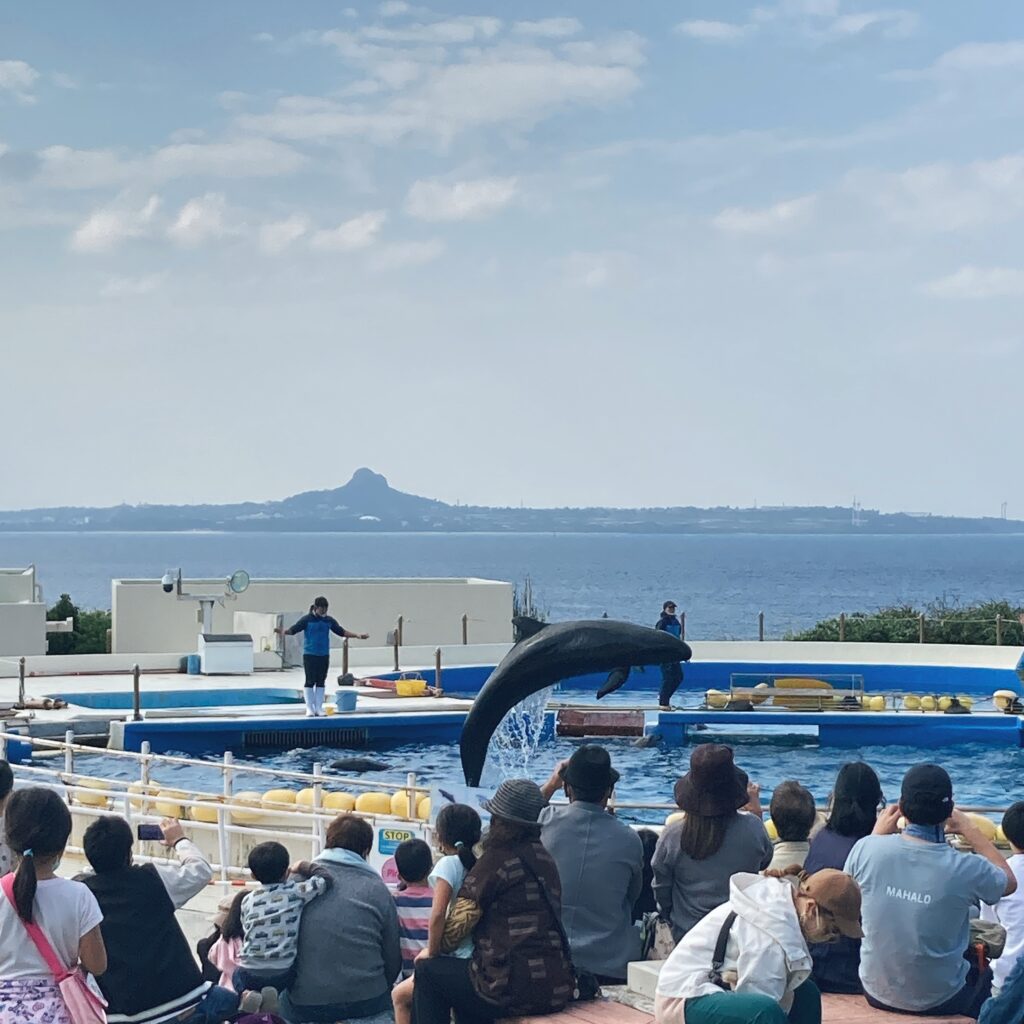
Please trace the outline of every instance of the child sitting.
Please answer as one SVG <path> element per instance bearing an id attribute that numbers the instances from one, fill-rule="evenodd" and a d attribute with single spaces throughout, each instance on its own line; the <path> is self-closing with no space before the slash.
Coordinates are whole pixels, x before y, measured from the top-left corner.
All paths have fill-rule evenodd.
<path id="1" fill-rule="evenodd" d="M 245 894 L 241 903 L 243 938 L 239 967 L 234 974 L 233 985 L 236 992 L 244 993 L 240 1009 L 244 1012 L 276 1013 L 278 993 L 289 986 L 293 979 L 301 915 L 304 905 L 324 891 L 328 882 L 316 874 L 304 880 L 289 879 L 289 857 L 287 849 L 278 842 L 266 842 L 254 847 L 248 858 L 249 871 L 261 884 L 260 888 Z"/>
<path id="2" fill-rule="evenodd" d="M 774 848 L 772 860 L 766 870 L 782 871 L 791 866 L 802 867 L 810 849 L 809 836 L 816 819 L 816 809 L 813 796 L 804 786 L 795 781 L 784 781 L 774 789 L 770 806 L 770 817 L 776 828 L 779 839 Z"/>
<path id="3" fill-rule="evenodd" d="M 449 908 L 453 906 L 464 879 L 477 861 L 473 849 L 481 840 L 481 820 L 476 811 L 467 805 L 449 803 L 439 811 L 434 828 L 437 845 L 444 856 L 435 865 L 428 879 L 433 891 L 426 948 L 417 955 L 416 960 L 441 955 L 441 944 Z M 396 1024 L 411 1024 L 414 978 L 410 977 L 398 984 L 392 992 Z M 472 937 L 466 939 L 450 955 L 462 958 L 472 957 Z"/>
<path id="4" fill-rule="evenodd" d="M 241 914 L 241 903 L 247 894 L 244 890 L 237 893 L 231 901 L 221 921 L 215 921 L 219 934 L 215 941 L 209 946 L 206 956 L 208 962 L 220 972 L 217 984 L 234 992 L 234 975 L 240 965 L 239 960 L 241 953 L 243 934 Z"/>
<path id="5" fill-rule="evenodd" d="M 404 887 L 394 894 L 398 916 L 403 978 L 412 977 L 416 956 L 427 946 L 429 921 L 433 895 L 428 879 L 434 862 L 430 848 L 422 839 L 411 839 L 400 843 L 395 852 L 395 864 Z"/>
<path id="6" fill-rule="evenodd" d="M 998 995 L 1006 983 L 1009 974 L 1019 960 L 1024 960 L 1024 889 L 1019 884 L 1017 891 L 1002 898 L 996 905 L 982 905 L 981 916 L 984 920 L 999 922 L 1006 930 L 1006 939 L 1002 955 L 992 962 L 993 982 L 992 987 L 993 995 Z M 1006 859 L 1018 880 L 1024 879 L 1024 802 L 1016 802 L 1006 812 L 1002 821 L 1002 830 L 1011 847 L 1011 856 Z"/>

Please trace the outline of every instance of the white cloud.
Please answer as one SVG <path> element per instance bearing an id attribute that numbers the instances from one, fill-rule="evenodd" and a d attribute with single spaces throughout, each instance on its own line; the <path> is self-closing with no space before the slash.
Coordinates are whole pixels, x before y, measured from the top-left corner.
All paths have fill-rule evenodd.
<path id="1" fill-rule="evenodd" d="M 516 195 L 518 189 L 516 177 L 490 178 L 456 182 L 450 185 L 439 181 L 421 180 L 414 183 L 409 190 L 405 206 L 406 211 L 413 217 L 427 221 L 457 221 L 482 218 L 494 213 L 506 206 Z"/>
<path id="2" fill-rule="evenodd" d="M 445 244 L 437 239 L 425 241 L 412 241 L 391 243 L 380 248 L 372 257 L 369 266 L 372 271 L 389 271 L 426 264 L 440 257 L 445 251 Z"/>
<path id="3" fill-rule="evenodd" d="M 980 267 L 972 265 L 966 265 L 950 275 L 929 282 L 922 287 L 926 293 L 940 298 L 957 299 L 982 299 L 1024 296 L 1024 270 L 1020 269 L 1000 267 Z"/>
<path id="4" fill-rule="evenodd" d="M 628 268 L 632 258 L 627 254 L 616 250 L 604 251 L 573 251 L 563 261 L 563 272 L 567 283 L 574 287 L 593 289 L 604 288 L 616 282 Z"/>
<path id="5" fill-rule="evenodd" d="M 139 296 L 150 294 L 159 289 L 163 284 L 167 275 L 161 272 L 138 276 L 116 276 L 109 278 L 100 290 L 100 296 L 104 298 L 119 298 Z"/>
<path id="6" fill-rule="evenodd" d="M 989 43 L 970 43 L 961 45 L 943 54 L 935 63 L 933 67 L 936 72 L 964 72 L 998 70 L 1024 65 L 1024 39 Z"/>
<path id="7" fill-rule="evenodd" d="M 513 26 L 513 31 L 518 34 L 542 38 L 555 39 L 564 38 L 578 34 L 582 29 L 582 25 L 576 18 L 568 17 L 552 17 L 533 21 L 518 21 Z"/>
<path id="8" fill-rule="evenodd" d="M 167 229 L 167 235 L 173 241 L 185 247 L 195 247 L 227 236 L 235 232 L 228 225 L 226 217 L 227 209 L 224 194 L 210 192 L 187 201 L 181 208 L 175 220 Z"/>
<path id="9" fill-rule="evenodd" d="M 152 233 L 155 218 L 160 206 L 160 198 L 154 194 L 140 209 L 132 209 L 126 206 L 114 206 L 95 211 L 74 231 L 69 246 L 75 251 L 83 253 L 93 253 L 110 251 L 126 240 L 146 237 Z"/>
<path id="10" fill-rule="evenodd" d="M 283 220 L 263 224 L 259 230 L 259 247 L 262 252 L 273 255 L 283 252 L 307 233 L 311 227 L 308 218 L 300 214 L 294 214 Z"/>
<path id="11" fill-rule="evenodd" d="M 360 33 L 363 38 L 374 42 L 436 44 L 465 44 L 480 40 L 491 39 L 501 31 L 502 23 L 500 19 L 492 17 L 466 15 L 439 21 L 411 24 L 398 28 L 365 26 Z"/>
<path id="12" fill-rule="evenodd" d="M 35 98 L 32 94 L 32 90 L 40 76 L 38 71 L 26 62 L 19 60 L 0 60 L 0 90 L 11 92 L 20 102 L 31 103 L 35 102 Z"/>
<path id="13" fill-rule="evenodd" d="M 816 196 L 809 195 L 779 202 L 764 208 L 753 208 L 731 207 L 724 209 L 712 219 L 713 226 L 723 231 L 739 234 L 754 234 L 767 233 L 790 228 L 804 222 L 808 219 L 817 200 Z"/>
<path id="14" fill-rule="evenodd" d="M 753 28 L 748 24 L 741 25 L 733 23 L 715 20 L 698 20 L 683 21 L 675 26 L 675 31 L 695 39 L 708 42 L 734 42 L 746 36 Z"/>
<path id="15" fill-rule="evenodd" d="M 144 155 L 126 156 L 112 150 L 82 150 L 63 145 L 54 145 L 39 151 L 40 166 L 38 177 L 40 183 L 48 187 L 72 189 L 89 189 L 128 184 L 156 184 L 184 177 L 219 177 L 224 178 L 269 177 L 294 173 L 307 163 L 307 158 L 290 147 L 270 139 L 256 137 L 209 143 L 186 142 L 171 144 Z"/>
<path id="16" fill-rule="evenodd" d="M 252 41 L 260 43 L 272 43 L 275 41 L 275 37 L 272 33 L 266 32 L 260 32 L 252 35 Z"/>
<path id="17" fill-rule="evenodd" d="M 397 17 L 407 13 L 411 10 L 410 5 L 402 0 L 386 0 L 386 2 L 380 4 L 378 8 L 379 15 L 383 18 Z"/>
<path id="18" fill-rule="evenodd" d="M 350 251 L 364 248 L 374 243 L 387 218 L 387 211 L 377 210 L 367 212 L 344 222 L 336 228 L 318 230 L 312 236 L 310 243 L 312 248 L 324 251 Z"/>
<path id="19" fill-rule="evenodd" d="M 645 38 L 633 32 L 621 32 L 598 41 L 572 41 L 562 45 L 561 52 L 578 64 L 603 66 L 608 65 L 620 65 L 636 69 L 645 63 Z"/>
<path id="20" fill-rule="evenodd" d="M 62 72 L 53 72 L 50 77 L 54 84 L 59 88 L 70 90 L 76 90 L 80 88 L 80 83 L 74 77 Z"/>

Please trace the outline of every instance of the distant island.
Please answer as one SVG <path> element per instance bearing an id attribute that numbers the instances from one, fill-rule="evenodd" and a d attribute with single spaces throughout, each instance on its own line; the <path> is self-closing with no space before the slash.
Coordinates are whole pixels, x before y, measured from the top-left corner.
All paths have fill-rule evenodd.
<path id="1" fill-rule="evenodd" d="M 113 531 L 120 532 L 212 530 L 217 531 L 362 532 L 482 532 L 702 534 L 879 534 L 912 535 L 948 533 L 973 534 L 1024 534 L 1024 522 L 993 517 L 975 518 L 881 512 L 857 507 L 680 507 L 623 509 L 611 508 L 500 508 L 454 505 L 396 490 L 379 474 L 363 467 L 344 485 L 331 490 L 305 492 L 279 501 L 217 505 L 122 505 L 106 508 L 62 507 L 0 512 L 0 531 Z"/>

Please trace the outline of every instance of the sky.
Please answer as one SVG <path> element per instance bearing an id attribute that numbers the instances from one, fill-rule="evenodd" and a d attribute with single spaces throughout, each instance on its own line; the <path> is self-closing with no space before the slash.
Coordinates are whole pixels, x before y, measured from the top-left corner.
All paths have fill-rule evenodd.
<path id="1" fill-rule="evenodd" d="M 1024 516 L 1021 379 L 1024 349 L 1024 4 L 929 0 L 765 0 L 760 6 L 726 0 L 377 4 L 243 2 L 156 4 L 8 0 L 0 4 L 0 413 L 0 507 L 266 499 L 342 484 L 358 466 L 373 467 L 400 489 L 462 503 L 513 505 L 830 504 L 920 512 Z"/>

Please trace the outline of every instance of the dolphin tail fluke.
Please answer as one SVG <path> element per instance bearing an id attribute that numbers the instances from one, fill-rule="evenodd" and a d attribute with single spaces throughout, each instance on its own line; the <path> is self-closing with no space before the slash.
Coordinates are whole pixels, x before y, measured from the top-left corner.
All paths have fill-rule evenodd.
<path id="1" fill-rule="evenodd" d="M 599 700 L 622 687 L 628 679 L 630 674 L 630 667 L 616 668 L 610 672 L 604 684 L 597 693 L 597 699 Z"/>

